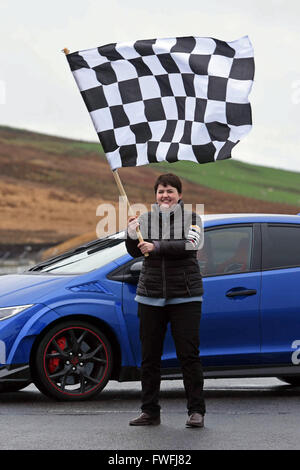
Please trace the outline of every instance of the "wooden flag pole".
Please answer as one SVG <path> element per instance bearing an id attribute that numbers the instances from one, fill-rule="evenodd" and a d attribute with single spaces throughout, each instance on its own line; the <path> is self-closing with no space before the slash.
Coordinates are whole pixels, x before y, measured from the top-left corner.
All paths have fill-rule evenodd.
<path id="1" fill-rule="evenodd" d="M 129 216 L 133 216 L 135 215 L 132 210 L 130 205 L 125 191 L 117 170 L 113 170 L 112 172 L 114 177 L 120 193 L 122 197 L 124 197 L 128 208 L 128 212 Z M 136 229 L 137 235 L 137 236 L 140 242 L 144 241 L 141 233 L 139 228 Z M 62 50 L 65 54 L 66 55 L 70 53 L 69 49 L 67 48 L 62 49 Z M 145 257 L 149 256 L 149 252 L 144 254 Z"/>
<path id="2" fill-rule="evenodd" d="M 120 193 L 123 198 L 124 196 L 128 209 L 128 215 L 130 216 L 134 216 L 134 214 L 129 203 L 129 201 L 119 176 L 117 169 L 112 171 L 114 177 Z"/>
<path id="3" fill-rule="evenodd" d="M 132 210 L 128 199 L 122 183 L 118 173 L 117 169 L 112 171 L 114 177 L 118 188 L 121 195 L 125 200 L 128 208 L 128 212 L 129 216 L 135 216 L 135 215 Z M 144 241 L 140 230 L 139 228 L 136 229 L 137 235 L 137 236 L 140 242 Z M 147 257 L 148 255 L 149 257 L 149 253 L 148 253 L 143 254 Z"/>

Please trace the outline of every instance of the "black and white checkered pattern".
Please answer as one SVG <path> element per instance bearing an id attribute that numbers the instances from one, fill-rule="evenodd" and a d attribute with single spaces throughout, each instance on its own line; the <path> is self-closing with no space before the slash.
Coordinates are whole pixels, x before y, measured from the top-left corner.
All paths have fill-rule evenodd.
<path id="1" fill-rule="evenodd" d="M 171 162 L 182 160 L 204 163 L 231 157 L 231 150 L 250 129 L 252 124 L 250 104 L 248 98 L 253 82 L 254 72 L 253 50 L 249 38 L 246 36 L 236 41 L 226 42 L 210 38 L 186 37 L 163 39 L 144 40 L 133 42 L 109 44 L 101 47 L 68 54 L 67 59 L 102 144 L 112 170 L 124 166 L 136 166 L 165 160 Z"/>

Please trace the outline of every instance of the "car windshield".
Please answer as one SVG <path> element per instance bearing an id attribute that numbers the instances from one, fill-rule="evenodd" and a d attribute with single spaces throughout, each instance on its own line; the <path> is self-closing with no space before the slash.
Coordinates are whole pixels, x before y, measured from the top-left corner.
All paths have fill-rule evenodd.
<path id="1" fill-rule="evenodd" d="M 100 239 L 82 246 L 51 259 L 45 261 L 29 269 L 29 271 L 37 271 L 41 273 L 70 274 L 79 274 L 86 273 L 104 266 L 127 253 L 126 247 L 124 242 L 125 232 L 121 232 L 102 239 Z"/>

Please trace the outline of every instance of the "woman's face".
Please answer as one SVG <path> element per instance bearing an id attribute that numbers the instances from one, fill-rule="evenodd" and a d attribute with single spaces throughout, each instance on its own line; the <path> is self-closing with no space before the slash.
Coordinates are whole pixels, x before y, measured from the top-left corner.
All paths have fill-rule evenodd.
<path id="1" fill-rule="evenodd" d="M 174 187 L 169 185 L 165 186 L 159 184 L 157 188 L 156 197 L 156 201 L 158 205 L 162 207 L 169 208 L 178 203 L 179 199 L 181 199 L 181 193 L 178 193 L 178 190 Z"/>

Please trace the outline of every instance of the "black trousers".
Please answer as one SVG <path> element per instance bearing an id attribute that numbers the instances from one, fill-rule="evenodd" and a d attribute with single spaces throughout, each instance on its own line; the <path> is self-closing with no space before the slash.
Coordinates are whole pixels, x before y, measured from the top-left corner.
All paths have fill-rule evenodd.
<path id="1" fill-rule="evenodd" d="M 183 375 L 183 380 L 187 401 L 188 415 L 197 412 L 203 415 L 205 414 L 205 404 L 203 394 L 203 374 L 201 361 L 199 355 L 199 330 L 202 302 L 188 302 L 180 304 L 170 304 L 163 307 L 152 306 L 138 303 L 138 313 L 140 320 L 140 336 L 142 351 L 141 376 L 142 390 L 142 411 L 146 412 L 154 416 L 160 414 L 159 396 L 161 375 L 160 374 L 161 358 L 163 351 L 163 345 L 168 322 L 170 321 L 171 331 L 175 344 L 177 357 L 180 363 Z"/>

